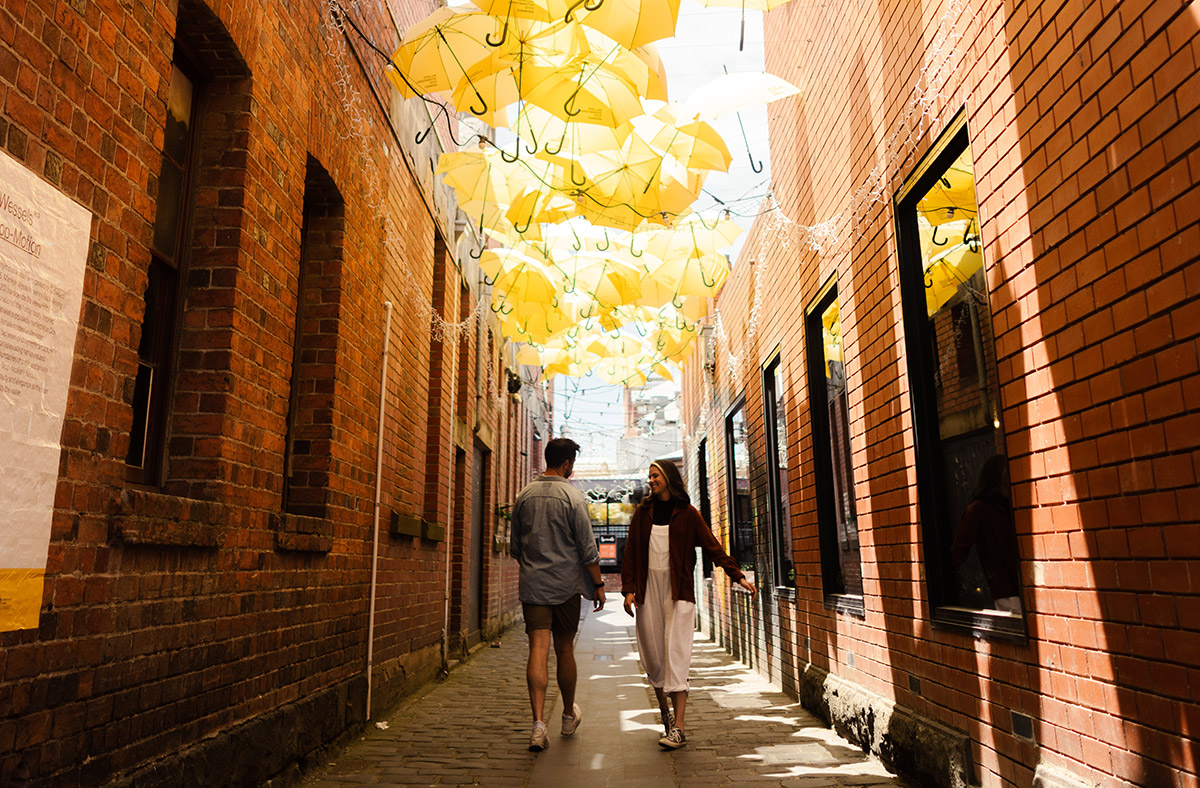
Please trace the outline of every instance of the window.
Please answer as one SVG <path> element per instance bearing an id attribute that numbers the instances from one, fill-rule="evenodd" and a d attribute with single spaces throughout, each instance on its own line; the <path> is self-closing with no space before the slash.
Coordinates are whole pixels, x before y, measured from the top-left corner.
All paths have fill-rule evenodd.
<path id="1" fill-rule="evenodd" d="M 138 350 L 139 361 L 133 394 L 133 423 L 126 461 L 131 481 L 157 485 L 161 480 L 172 365 L 186 276 L 186 241 L 192 189 L 191 184 L 197 137 L 196 123 L 199 88 L 181 54 L 177 52 L 173 66 L 167 106 L 167 116 L 158 186 L 158 196 L 152 240 L 152 258 L 144 297 L 146 305 Z"/>
<path id="2" fill-rule="evenodd" d="M 774 569 L 774 581 L 777 586 L 791 588 L 795 587 L 795 577 L 790 517 L 786 427 L 785 390 L 780 359 L 777 355 L 766 367 L 763 374 L 763 390 L 765 425 L 764 429 L 767 445 L 769 464 L 768 482 L 771 523 L 775 556 Z"/>
<path id="3" fill-rule="evenodd" d="M 817 492 L 817 511 L 823 586 L 827 598 L 833 605 L 856 612 L 863 612 L 861 561 L 853 476 L 844 349 L 836 285 L 830 282 L 806 317 L 806 336 L 809 365 L 809 386 L 814 447 L 814 469 Z"/>
<path id="4" fill-rule="evenodd" d="M 752 576 L 755 568 L 753 523 L 753 510 L 751 501 L 749 457 L 743 399 L 726 419 L 726 436 L 729 495 L 728 499 L 731 528 L 731 555 L 743 571 Z"/>
<path id="5" fill-rule="evenodd" d="M 327 517 L 329 479 L 332 468 L 333 419 L 340 319 L 342 275 L 342 240 L 344 228 L 344 210 L 342 198 L 331 178 L 316 160 L 310 157 L 307 164 L 302 220 L 297 304 L 284 473 L 284 512 L 319 518 Z"/>
<path id="6" fill-rule="evenodd" d="M 928 587 L 937 622 L 1023 638 L 1024 630 L 1019 584 L 1019 560 L 1006 481 L 1007 468 L 992 323 L 984 272 L 972 160 L 964 116 L 959 116 L 895 199 L 902 295 L 914 421 L 918 488 Z"/>
<path id="7" fill-rule="evenodd" d="M 710 529 L 713 527 L 711 512 L 711 503 L 709 489 L 708 454 L 707 449 L 707 436 L 700 441 L 697 460 L 698 468 L 698 486 L 699 508 L 701 516 Z M 703 577 L 708 578 L 712 576 L 713 562 L 702 550 L 701 568 Z"/>

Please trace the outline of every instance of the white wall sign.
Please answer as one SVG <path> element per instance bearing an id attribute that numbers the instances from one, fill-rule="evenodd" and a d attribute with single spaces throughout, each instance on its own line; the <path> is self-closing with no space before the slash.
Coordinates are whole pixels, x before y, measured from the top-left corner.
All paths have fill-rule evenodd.
<path id="1" fill-rule="evenodd" d="M 92 215 L 7 154 L 0 152 L 0 513 L 0 631 L 38 627 L 61 450 L 61 437 L 80 311 Z"/>

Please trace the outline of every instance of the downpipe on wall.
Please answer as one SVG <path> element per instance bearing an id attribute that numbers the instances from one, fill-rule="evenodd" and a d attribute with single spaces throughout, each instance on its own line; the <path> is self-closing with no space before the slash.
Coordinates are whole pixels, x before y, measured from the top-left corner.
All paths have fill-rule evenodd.
<path id="1" fill-rule="evenodd" d="M 377 582 L 378 542 L 381 507 L 384 422 L 392 308 L 392 301 L 385 301 L 385 326 L 382 357 L 381 384 L 379 403 L 377 438 L 376 476 L 372 537 L 372 555 L 369 600 L 366 671 L 367 686 L 365 720 L 371 720 L 371 706 L 373 667 L 374 618 L 376 605 Z"/>

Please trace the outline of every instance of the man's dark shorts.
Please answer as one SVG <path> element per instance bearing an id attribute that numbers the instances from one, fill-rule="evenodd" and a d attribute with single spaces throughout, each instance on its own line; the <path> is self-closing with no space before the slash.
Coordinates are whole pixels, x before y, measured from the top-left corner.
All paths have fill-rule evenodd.
<path id="1" fill-rule="evenodd" d="M 527 633 L 537 630 L 549 630 L 556 635 L 574 635 L 578 630 L 581 608 L 581 595 L 576 595 L 565 602 L 553 606 L 522 603 L 525 625 L 525 629 Z"/>

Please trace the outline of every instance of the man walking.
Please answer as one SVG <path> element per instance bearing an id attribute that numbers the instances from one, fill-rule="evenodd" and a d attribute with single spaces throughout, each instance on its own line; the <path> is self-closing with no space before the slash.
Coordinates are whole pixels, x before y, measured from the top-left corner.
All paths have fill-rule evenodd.
<path id="1" fill-rule="evenodd" d="M 534 721 L 528 749 L 538 753 L 550 745 L 543 711 L 548 683 L 548 652 L 552 641 L 557 659 L 557 681 L 563 701 L 562 736 L 573 735 L 583 718 L 575 697 L 577 672 L 574 654 L 574 640 L 579 624 L 582 597 L 592 599 L 595 611 L 603 609 L 605 598 L 597 548 L 584 495 L 569 482 L 579 447 L 573 440 L 558 438 L 548 441 L 544 453 L 547 470 L 519 493 L 513 506 L 510 554 L 519 562 L 519 591 L 529 643 L 527 680 Z"/>

